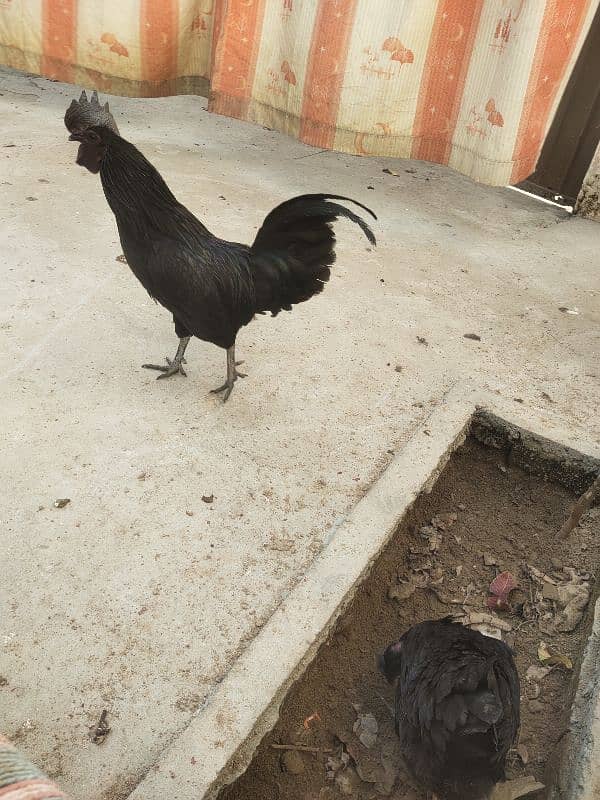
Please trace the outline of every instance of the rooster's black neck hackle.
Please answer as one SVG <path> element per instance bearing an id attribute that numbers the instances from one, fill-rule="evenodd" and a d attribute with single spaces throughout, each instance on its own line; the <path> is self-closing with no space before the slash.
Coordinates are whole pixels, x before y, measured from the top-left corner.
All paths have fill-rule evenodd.
<path id="1" fill-rule="evenodd" d="M 195 234 L 208 232 L 206 228 L 181 204 L 177 200 L 160 174 L 135 146 L 118 136 L 113 136 L 107 146 L 100 170 L 100 175 L 106 199 L 117 220 L 119 227 L 125 226 L 130 230 L 135 230 L 141 237 L 151 231 L 171 235 L 176 233 L 181 236 L 186 229 Z"/>

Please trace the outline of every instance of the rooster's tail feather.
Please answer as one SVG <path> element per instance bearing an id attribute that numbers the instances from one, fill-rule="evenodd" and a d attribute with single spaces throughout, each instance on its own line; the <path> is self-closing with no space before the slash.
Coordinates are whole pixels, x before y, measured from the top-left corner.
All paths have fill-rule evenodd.
<path id="1" fill-rule="evenodd" d="M 274 315 L 283 310 L 290 310 L 293 304 L 300 303 L 321 292 L 330 275 L 330 268 L 335 262 L 335 236 L 331 223 L 343 216 L 359 226 L 371 244 L 376 245 L 376 239 L 370 227 L 360 216 L 337 201 L 350 202 L 363 209 L 376 219 L 375 214 L 365 206 L 349 198 L 336 195 L 313 194 L 299 196 L 283 203 L 270 212 L 264 221 L 251 248 L 251 255 L 257 312 L 269 311 Z"/>

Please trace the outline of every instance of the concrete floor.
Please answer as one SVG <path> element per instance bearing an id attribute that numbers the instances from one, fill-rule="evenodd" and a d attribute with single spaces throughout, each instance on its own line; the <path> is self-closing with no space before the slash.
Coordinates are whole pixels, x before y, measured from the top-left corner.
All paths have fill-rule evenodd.
<path id="1" fill-rule="evenodd" d="M 326 190 L 355 197 L 377 211 L 379 248 L 371 253 L 355 228 L 342 223 L 335 276 L 322 296 L 274 319 L 261 317 L 240 334 L 237 351 L 249 373 L 225 406 L 207 391 L 224 379 L 225 354 L 200 341 L 188 348 L 188 377 L 159 382 L 139 365 L 173 354 L 176 343 L 169 315 L 152 301 L 117 257 L 121 252 L 115 224 L 97 179 L 74 164 L 76 146 L 68 142 L 61 116 L 77 90 L 61 84 L 0 71 L 1 336 L 3 353 L 0 381 L 3 447 L 0 463 L 5 509 L 0 549 L 0 676 L 0 728 L 79 800 L 114 800 L 125 797 L 154 764 L 306 570 L 331 530 L 358 500 L 430 409 L 451 389 L 463 384 L 482 388 L 560 424 L 581 444 L 600 442 L 598 399 L 600 368 L 600 227 L 506 189 L 484 188 L 444 168 L 415 162 L 359 159 L 313 149 L 273 132 L 205 113 L 204 99 L 185 97 L 148 101 L 114 98 L 111 104 L 123 135 L 136 143 L 159 169 L 177 195 L 219 236 L 248 242 L 269 208 L 297 192 Z M 101 747 L 91 744 L 87 733 L 106 707 L 113 732 Z M 72 500 L 63 510 L 52 507 L 55 498 Z M 464 333 L 478 333 L 481 343 L 465 339 Z"/>

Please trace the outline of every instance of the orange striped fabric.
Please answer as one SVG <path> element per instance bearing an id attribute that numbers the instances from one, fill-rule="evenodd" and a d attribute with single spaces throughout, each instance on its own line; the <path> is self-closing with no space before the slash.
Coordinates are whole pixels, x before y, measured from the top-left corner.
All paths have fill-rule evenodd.
<path id="1" fill-rule="evenodd" d="M 206 94 L 212 111 L 276 128 L 312 145 L 357 154 L 416 158 L 442 163 L 490 184 L 516 183 L 532 173 L 549 126 L 600 0 L 412 0 L 191 0 L 104 0 L 98 4 L 74 0 L 0 0 L 0 63 L 114 94 L 149 96 L 180 93 Z"/>
<path id="2" fill-rule="evenodd" d="M 333 144 L 348 47 L 357 0 L 322 0 L 318 9 L 312 32 L 312 38 L 306 74 L 301 117 L 300 138 L 307 143 L 322 148 L 331 148 Z"/>
<path id="3" fill-rule="evenodd" d="M 211 76 L 211 92 L 212 110 L 217 113 L 242 118 L 246 115 L 254 81 L 256 61 L 262 28 L 265 0 L 246 0 L 242 2 L 229 2 L 225 1 L 224 17 L 220 25 L 219 34 L 214 55 L 213 72 Z"/>
<path id="4" fill-rule="evenodd" d="M 0 800 L 66 800 L 66 795 L 58 790 L 56 786 L 48 779 L 34 779 L 25 780 L 0 788 Z"/>
<path id="5" fill-rule="evenodd" d="M 177 76 L 178 52 L 178 16 L 179 12 L 177 0 L 141 0 L 140 9 L 140 41 L 142 80 L 152 84 L 158 84 L 174 80 Z"/>
<path id="6" fill-rule="evenodd" d="M 42 9 L 42 56 L 41 67 L 42 73 L 48 77 L 67 82 L 73 81 L 74 71 L 73 67 L 76 62 L 75 41 L 76 9 L 76 0 L 43 0 Z"/>
<path id="7" fill-rule="evenodd" d="M 413 131 L 414 144 L 412 150 L 412 158 L 447 164 L 452 146 L 452 138 L 460 110 L 463 90 L 478 27 L 483 0 L 476 0 L 466 3 L 461 0 L 443 0 L 439 4 L 430 38 Z"/>
<path id="8" fill-rule="evenodd" d="M 534 171 L 537 159 L 542 146 L 549 121 L 550 114 L 555 101 L 556 89 L 564 75 L 565 65 L 569 63 L 577 49 L 578 36 L 591 3 L 585 0 L 576 3 L 571 0 L 548 0 L 536 47 L 526 95 L 523 101 L 513 158 L 514 164 L 511 182 L 518 182 L 522 175 L 526 176 Z"/>
<path id="9" fill-rule="evenodd" d="M 67 800 L 67 796 L 35 766 L 28 761 L 5 736 L 0 735 L 0 800 Z"/>

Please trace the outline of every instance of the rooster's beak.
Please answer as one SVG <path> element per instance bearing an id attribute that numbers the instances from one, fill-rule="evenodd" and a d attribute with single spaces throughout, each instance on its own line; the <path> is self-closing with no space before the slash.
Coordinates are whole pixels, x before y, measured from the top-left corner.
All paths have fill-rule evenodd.
<path id="1" fill-rule="evenodd" d="M 73 133 L 69 136 L 68 140 L 71 141 L 81 141 L 81 135 L 77 133 Z"/>

